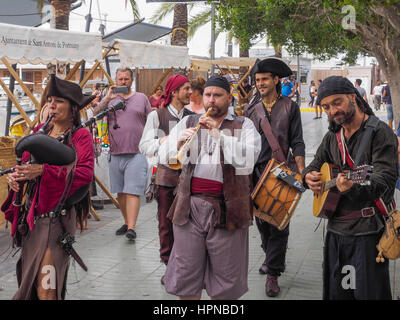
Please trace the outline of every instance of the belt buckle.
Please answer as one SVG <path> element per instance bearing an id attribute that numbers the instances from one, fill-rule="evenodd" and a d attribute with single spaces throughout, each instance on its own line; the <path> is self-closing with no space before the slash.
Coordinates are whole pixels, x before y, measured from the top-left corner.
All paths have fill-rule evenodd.
<path id="1" fill-rule="evenodd" d="M 375 208 L 373 207 L 367 207 L 369 208 L 365 208 L 361 209 L 361 216 L 364 218 L 370 217 L 374 215 L 375 215 Z"/>

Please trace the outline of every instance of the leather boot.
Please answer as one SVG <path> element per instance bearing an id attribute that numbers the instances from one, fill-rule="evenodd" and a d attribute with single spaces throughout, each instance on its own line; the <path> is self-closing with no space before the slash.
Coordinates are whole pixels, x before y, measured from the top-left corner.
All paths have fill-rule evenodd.
<path id="1" fill-rule="evenodd" d="M 259 273 L 262 274 L 267 274 L 267 260 L 266 257 L 263 263 L 259 269 Z"/>
<path id="2" fill-rule="evenodd" d="M 266 286 L 265 284 L 266 295 L 269 297 L 277 297 L 280 292 L 280 288 L 278 285 L 278 277 L 269 275 L 267 275 Z"/>

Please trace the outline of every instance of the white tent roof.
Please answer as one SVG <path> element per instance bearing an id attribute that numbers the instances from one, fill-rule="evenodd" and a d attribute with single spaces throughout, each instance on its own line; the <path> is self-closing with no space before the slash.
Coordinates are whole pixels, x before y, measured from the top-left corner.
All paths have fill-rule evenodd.
<path id="1" fill-rule="evenodd" d="M 110 43 L 117 51 L 120 57 L 121 66 L 122 65 L 132 68 L 138 67 L 139 68 L 163 68 L 178 67 L 183 68 L 190 67 L 190 59 L 187 47 L 179 46 L 170 46 L 150 43 L 117 39 Z"/>
<path id="2" fill-rule="evenodd" d="M 102 60 L 102 48 L 101 35 L 86 33 L 74 32 L 63 30 L 32 28 L 0 23 L 0 57 L 6 57 L 10 63 L 31 64 L 42 64 L 62 62 L 65 63 L 74 63 L 83 59 L 86 61 Z"/>

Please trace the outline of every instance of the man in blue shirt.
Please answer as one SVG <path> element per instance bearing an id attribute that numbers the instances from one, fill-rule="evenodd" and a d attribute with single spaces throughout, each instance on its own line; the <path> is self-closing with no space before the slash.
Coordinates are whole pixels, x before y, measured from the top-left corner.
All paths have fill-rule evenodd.
<path id="1" fill-rule="evenodd" d="M 294 96 L 295 90 L 294 85 L 287 79 L 289 78 L 284 78 L 282 84 L 282 95 L 287 97 L 291 98 Z"/>

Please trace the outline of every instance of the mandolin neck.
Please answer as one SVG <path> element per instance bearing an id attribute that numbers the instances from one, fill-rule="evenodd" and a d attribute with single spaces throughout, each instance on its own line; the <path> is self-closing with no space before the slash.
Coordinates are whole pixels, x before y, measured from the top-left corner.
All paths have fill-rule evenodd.
<path id="1" fill-rule="evenodd" d="M 322 192 L 324 192 L 335 186 L 336 186 L 336 181 L 337 179 L 335 178 L 331 180 L 324 183 Z"/>
<path id="2" fill-rule="evenodd" d="M 335 186 L 336 186 L 336 182 L 337 178 L 335 178 L 333 179 L 328 181 L 324 183 L 322 192 L 324 192 Z M 349 173 L 345 173 L 345 175 L 347 178 L 348 179 L 352 179 L 352 175 L 349 171 Z"/>

